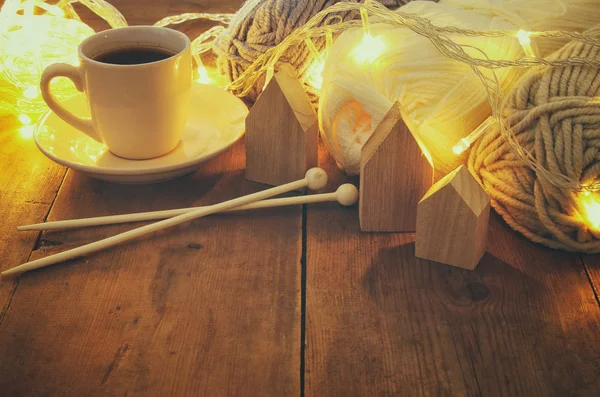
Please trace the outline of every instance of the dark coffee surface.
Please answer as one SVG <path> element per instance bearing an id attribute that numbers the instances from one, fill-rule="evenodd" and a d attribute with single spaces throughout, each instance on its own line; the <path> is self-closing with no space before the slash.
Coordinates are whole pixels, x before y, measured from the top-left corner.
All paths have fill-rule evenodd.
<path id="1" fill-rule="evenodd" d="M 117 49 L 105 52 L 94 57 L 96 61 L 109 64 L 126 65 L 134 65 L 155 62 L 169 58 L 175 54 L 164 49 L 141 47 L 133 47 L 129 48 L 125 48 Z"/>

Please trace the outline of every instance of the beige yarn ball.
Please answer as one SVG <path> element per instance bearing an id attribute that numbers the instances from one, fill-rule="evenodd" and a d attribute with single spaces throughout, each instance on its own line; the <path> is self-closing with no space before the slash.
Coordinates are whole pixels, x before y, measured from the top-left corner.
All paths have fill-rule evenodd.
<path id="1" fill-rule="evenodd" d="M 586 185 L 598 181 L 600 174 L 600 69 L 589 67 L 574 66 L 562 68 L 544 68 L 531 71 L 520 80 L 508 97 L 504 115 L 506 122 L 511 128 L 521 146 L 532 154 L 537 165 Z M 592 199 L 600 193 L 581 193 L 559 188 L 537 174 L 515 154 L 499 131 L 493 131 L 483 136 L 472 148 L 469 159 L 469 168 L 477 175 L 488 194 L 495 209 L 511 227 L 531 240 L 552 248 L 591 253 L 600 252 L 600 225 L 594 225 L 588 218 L 582 200 Z M 551 57 L 557 60 L 578 57 L 600 60 L 600 48 L 573 42 Z"/>

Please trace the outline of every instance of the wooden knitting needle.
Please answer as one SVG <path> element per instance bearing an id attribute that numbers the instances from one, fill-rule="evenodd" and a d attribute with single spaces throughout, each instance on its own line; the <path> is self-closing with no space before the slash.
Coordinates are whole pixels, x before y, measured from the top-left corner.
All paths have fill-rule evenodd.
<path id="1" fill-rule="evenodd" d="M 21 226 L 17 228 L 20 231 L 32 231 L 63 230 L 95 226 L 134 222 L 163 219 L 169 218 L 193 211 L 203 209 L 208 207 L 192 207 L 188 208 L 126 214 L 109 216 L 86 218 L 50 222 Z M 342 205 L 349 206 L 356 204 L 358 197 L 358 190 L 353 184 L 345 184 L 338 187 L 337 192 L 312 195 L 263 200 L 230 209 L 222 212 L 229 212 L 258 209 L 304 204 L 336 201 Z"/>
<path id="2" fill-rule="evenodd" d="M 304 179 L 289 183 L 245 196 L 196 210 L 148 225 L 144 226 L 70 250 L 26 263 L 8 270 L 1 273 L 2 276 L 14 275 L 47 266 L 102 250 L 122 243 L 149 233 L 157 231 L 183 223 L 194 219 L 237 207 L 295 190 L 299 190 L 307 187 L 313 190 L 319 189 L 325 186 L 327 182 L 327 175 L 325 171 L 319 168 L 313 168 L 307 171 Z"/>

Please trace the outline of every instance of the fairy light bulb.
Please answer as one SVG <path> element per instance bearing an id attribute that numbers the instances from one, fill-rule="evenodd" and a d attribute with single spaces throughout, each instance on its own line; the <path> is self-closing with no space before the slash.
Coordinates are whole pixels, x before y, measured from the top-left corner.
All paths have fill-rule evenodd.
<path id="1" fill-rule="evenodd" d="M 26 139 L 30 139 L 33 137 L 34 133 L 34 126 L 32 125 L 27 125 L 20 128 L 19 129 L 19 134 L 22 138 Z"/>
<path id="2" fill-rule="evenodd" d="M 531 37 L 531 33 L 523 30 L 519 30 L 516 34 L 516 36 L 523 50 L 527 57 L 535 57 L 535 53 L 532 47 L 531 40 L 530 35 Z"/>
<path id="3" fill-rule="evenodd" d="M 20 114 L 18 117 L 19 122 L 24 125 L 24 126 L 29 125 L 32 123 L 32 119 L 26 114 Z"/>
<path id="4" fill-rule="evenodd" d="M 317 90 L 321 89 L 323 82 L 323 71 L 325 66 L 325 62 L 320 58 L 316 58 L 310 66 L 307 71 L 307 76 L 306 83 Z"/>
<path id="5" fill-rule="evenodd" d="M 496 120 L 490 116 L 481 124 L 470 134 L 468 136 L 461 139 L 453 146 L 453 152 L 457 155 L 461 155 L 465 151 L 482 135 L 489 129 L 496 124 Z"/>
<path id="6" fill-rule="evenodd" d="M 453 152 L 457 155 L 461 154 L 469 148 L 471 144 L 468 139 L 464 138 L 462 138 L 453 148 Z"/>
<path id="7" fill-rule="evenodd" d="M 329 38 L 327 40 L 326 49 L 321 53 L 319 52 L 314 43 L 310 38 L 305 38 L 305 44 L 311 53 L 313 58 L 313 61 L 307 70 L 305 80 L 308 85 L 320 91 L 323 83 L 323 78 L 322 74 L 325 66 L 325 61 L 327 52 L 330 45 Z"/>
<path id="8" fill-rule="evenodd" d="M 384 52 L 387 46 L 383 39 L 383 36 L 373 36 L 369 33 L 365 32 L 361 41 L 351 52 L 350 55 L 357 63 L 362 65 L 371 63 L 381 56 Z"/>
<path id="9" fill-rule="evenodd" d="M 600 198 L 597 193 L 593 193 L 589 191 L 584 191 L 579 193 L 577 197 L 577 204 L 581 212 L 582 218 L 583 220 L 590 229 L 594 231 L 600 231 Z"/>
<path id="10" fill-rule="evenodd" d="M 363 7 L 360 11 L 361 20 L 363 28 L 363 36 L 361 42 L 351 51 L 350 55 L 354 60 L 357 63 L 361 65 L 371 63 L 381 56 L 384 52 L 387 46 L 383 39 L 383 36 L 373 36 L 371 33 L 367 9 Z"/>
<path id="11" fill-rule="evenodd" d="M 209 84 L 213 83 L 213 79 L 209 76 L 208 71 L 204 65 L 200 64 L 197 69 L 198 74 L 198 78 L 195 80 L 199 83 L 205 84 Z"/>
<path id="12" fill-rule="evenodd" d="M 28 99 L 34 99 L 38 97 L 40 93 L 38 88 L 35 86 L 29 86 L 23 93 L 23 95 Z"/>

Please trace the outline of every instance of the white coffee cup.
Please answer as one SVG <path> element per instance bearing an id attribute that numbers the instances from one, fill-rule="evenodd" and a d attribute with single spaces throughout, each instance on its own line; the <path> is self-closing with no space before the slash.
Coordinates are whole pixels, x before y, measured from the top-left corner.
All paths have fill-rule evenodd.
<path id="1" fill-rule="evenodd" d="M 78 47 L 80 65 L 54 64 L 44 70 L 40 86 L 43 98 L 53 112 L 66 122 L 97 141 L 105 144 L 111 152 L 120 157 L 131 159 L 147 159 L 164 155 L 176 147 L 180 139 L 188 117 L 192 80 L 192 63 L 189 37 L 180 32 L 162 27 L 137 26 L 113 29 L 98 33 L 84 40 Z M 91 118 L 86 119 L 76 116 L 61 105 L 50 92 L 50 81 L 59 75 L 71 79 L 78 90 L 84 92 L 88 101 Z M 126 64 L 106 63 L 106 56 L 117 51 L 140 48 L 172 54 L 167 58 L 148 63 Z"/>

